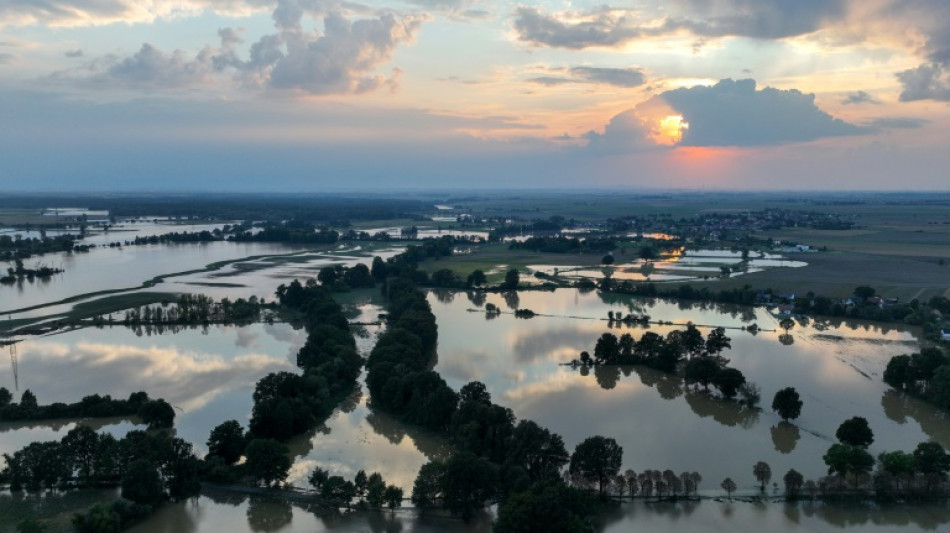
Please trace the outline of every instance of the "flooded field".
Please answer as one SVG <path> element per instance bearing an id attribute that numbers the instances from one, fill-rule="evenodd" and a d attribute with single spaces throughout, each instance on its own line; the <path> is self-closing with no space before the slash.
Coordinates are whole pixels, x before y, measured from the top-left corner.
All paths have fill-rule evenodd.
<path id="1" fill-rule="evenodd" d="M 473 379 L 485 383 L 495 402 L 510 407 L 519 419 L 530 419 L 562 435 L 569 450 L 589 435 L 614 437 L 624 449 L 623 468 L 697 471 L 703 476 L 699 494 L 719 499 L 721 479 L 732 477 L 743 494 L 755 493 L 752 466 L 759 459 L 770 464 L 775 482 L 791 467 L 813 480 L 827 471 L 821 458 L 843 419 L 865 416 L 876 436 L 869 452 L 910 449 L 930 438 L 950 447 L 950 423 L 933 407 L 888 391 L 880 378 L 889 357 L 918 350 L 915 331 L 870 324 L 804 321 L 791 330 L 791 338 L 780 338 L 775 319 L 763 309 L 689 304 L 563 289 L 557 291 L 492 294 L 434 291 L 428 295 L 440 329 L 437 370 L 456 390 Z M 0 365 L 0 386 L 34 391 L 41 403 L 76 400 L 93 393 L 124 397 L 138 389 L 168 400 L 176 409 L 176 432 L 203 453 L 211 427 L 233 418 L 247 427 L 254 383 L 269 371 L 297 371 L 293 362 L 306 333 L 285 324 L 254 324 L 250 326 L 173 330 L 87 329 L 24 340 L 18 346 L 19 367 L 16 381 L 9 365 Z M 878 507 L 766 504 L 706 500 L 686 505 L 628 504 L 602 518 L 603 531 L 618 532 L 634 529 L 687 531 L 744 530 L 768 524 L 768 531 L 830 531 L 852 526 L 871 531 L 928 530 L 950 523 L 946 506 Z M 288 443 L 295 461 L 288 481 L 301 487 L 315 465 L 349 478 L 358 470 L 377 471 L 409 495 L 418 468 L 428 460 L 446 457 L 452 451 L 444 440 L 373 411 L 361 383 L 321 427 Z M 563 365 L 594 346 L 601 333 L 643 335 L 646 326 L 630 328 L 605 320 L 610 311 L 651 315 L 649 330 L 663 335 L 692 321 L 705 333 L 715 326 L 725 326 L 734 346 L 723 355 L 762 390 L 761 410 L 746 409 L 684 384 L 678 377 L 639 367 L 598 367 L 587 371 Z M 132 530 L 138 533 L 234 531 L 490 531 L 491 511 L 467 525 L 447 518 L 419 518 L 412 512 L 321 516 L 304 506 L 248 495 L 206 493 L 196 502 L 169 506 Z M 207 293 L 215 297 L 271 296 L 277 285 L 295 277 L 312 277 L 323 264 L 368 261 L 363 250 L 348 248 L 242 260 L 218 270 L 169 279 L 161 290 Z M 0 453 L 8 453 L 32 441 L 60 438 L 76 422 L 60 421 L 0 425 Z M 786 425 L 768 407 L 776 390 L 796 386 L 804 402 L 801 418 Z M 98 278 L 104 288 L 146 277 L 147 248 L 129 248 L 135 267 Z M 377 298 L 345 296 L 353 322 L 373 322 L 383 310 Z M 155 247 L 185 263 L 198 265 L 209 262 L 200 247 Z M 134 419 L 95 420 L 91 426 L 120 435 L 137 426 Z M 364 355 L 373 347 L 379 326 L 358 328 L 358 347 Z M 78 272 L 90 276 L 109 262 L 99 249 Z M 513 317 L 513 310 L 528 308 L 540 315 L 528 320 Z M 506 311 L 488 320 L 483 309 L 490 302 Z M 241 254 L 239 250 L 210 251 L 216 257 Z M 754 324 L 762 329 L 755 335 L 740 328 Z M 46 303 L 67 292 L 35 299 Z M 275 253 L 278 248 L 262 246 L 260 251 Z M 21 298 L 0 300 L 5 307 Z M 784 261 L 775 256 L 756 261 Z"/>

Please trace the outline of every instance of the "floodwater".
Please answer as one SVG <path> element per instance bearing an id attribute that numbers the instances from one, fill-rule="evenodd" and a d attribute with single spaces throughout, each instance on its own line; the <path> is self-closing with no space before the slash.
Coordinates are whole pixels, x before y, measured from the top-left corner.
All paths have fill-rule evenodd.
<path id="1" fill-rule="evenodd" d="M 770 464 L 775 482 L 791 467 L 814 480 L 827 470 L 821 459 L 841 421 L 856 415 L 867 418 L 876 437 L 870 453 L 899 449 L 908 451 L 928 438 L 950 447 L 950 427 L 940 410 L 889 391 L 880 378 L 889 357 L 919 350 L 914 331 L 867 324 L 810 321 L 796 325 L 789 337 L 781 336 L 771 315 L 762 309 L 668 302 L 569 290 L 482 295 L 433 290 L 429 296 L 440 330 L 437 370 L 456 389 L 472 380 L 484 381 L 496 402 L 511 408 L 519 419 L 531 419 L 563 436 L 569 450 L 589 435 L 614 437 L 624 449 L 623 468 L 696 471 L 702 475 L 700 494 L 719 498 L 721 480 L 730 476 L 746 494 L 755 492 L 752 465 L 760 459 Z M 30 388 L 42 402 L 73 401 L 94 393 L 123 397 L 139 389 L 168 400 L 177 408 L 176 432 L 203 453 L 211 427 L 233 418 L 247 427 L 254 383 L 269 371 L 297 371 L 293 360 L 306 334 L 284 323 L 169 331 L 92 328 L 25 340 L 17 345 L 19 391 Z M 563 365 L 592 347 L 603 332 L 642 334 L 647 330 L 608 324 L 607 311 L 650 315 L 652 319 L 679 324 L 694 321 L 704 333 L 714 326 L 726 326 L 734 348 L 722 354 L 762 390 L 761 410 L 749 410 L 686 386 L 676 377 L 637 367 L 601 367 L 586 372 Z M 689 531 L 766 529 L 770 531 L 831 531 L 850 526 L 873 531 L 932 530 L 950 524 L 950 512 L 944 505 L 884 507 L 767 504 L 705 500 L 699 503 L 663 504 L 629 503 L 601 518 L 603 531 L 656 530 Z M 417 469 L 429 459 L 443 458 L 451 451 L 444 440 L 372 411 L 362 389 L 346 400 L 321 427 L 289 443 L 294 462 L 289 482 L 301 487 L 315 465 L 351 478 L 357 470 L 376 471 L 409 494 Z M 469 525 L 446 518 L 419 518 L 410 510 L 341 516 L 320 514 L 301 505 L 236 494 L 210 493 L 193 502 L 169 506 L 132 530 L 136 533 L 230 531 L 489 531 L 492 514 L 487 511 Z M 235 298 L 243 294 L 272 295 L 276 285 L 294 277 L 312 277 L 321 264 L 369 260 L 353 248 L 301 255 L 299 262 L 256 258 L 215 272 L 174 279 L 169 287 Z M 13 451 L 31 441 L 58 438 L 74 426 L 73 420 L 0 425 L 0 453 Z M 776 390 L 796 386 L 804 402 L 801 418 L 785 425 L 768 407 Z M 94 427 L 120 435 L 135 427 L 135 419 L 94 420 Z M 380 311 L 379 302 L 365 301 L 354 308 L 353 321 L 372 322 Z M 357 342 L 362 353 L 372 349 L 379 327 L 360 328 Z M 0 386 L 15 389 L 11 366 L 0 364 Z M 487 321 L 483 310 L 486 303 L 495 303 L 507 313 Z M 526 321 L 507 314 L 516 309 L 530 308 L 541 315 Z M 651 325 L 648 329 L 664 335 L 678 326 Z M 99 250 L 89 255 L 95 265 L 108 263 Z M 755 323 L 762 329 L 756 336 L 739 328 Z M 148 255 L 138 255 L 133 267 L 146 266 Z M 177 255 L 180 246 L 156 247 Z M 201 254 L 200 245 L 180 248 Z M 134 276 L 112 268 L 115 277 Z"/>
<path id="2" fill-rule="evenodd" d="M 562 435 L 569 450 L 590 435 L 614 437 L 624 449 L 624 468 L 696 471 L 706 480 L 700 487 L 719 493 L 719 482 L 730 476 L 741 488 L 755 485 L 751 466 L 760 459 L 770 464 L 776 481 L 791 467 L 814 480 L 827 470 L 821 458 L 833 441 L 838 424 L 856 415 L 867 418 L 876 438 L 869 451 L 874 455 L 887 450 L 912 450 L 918 443 L 932 438 L 950 448 L 950 426 L 917 421 L 935 410 L 925 404 L 888 393 L 881 377 L 889 357 L 918 350 L 916 339 L 911 332 L 872 326 L 823 323 L 794 327 L 791 344 L 776 331 L 761 331 L 756 335 L 737 329 L 727 329 L 733 348 L 722 354 L 762 391 L 762 411 L 745 409 L 705 391 L 688 388 L 679 378 L 642 367 L 598 367 L 588 371 L 562 365 L 593 349 L 599 335 L 609 331 L 619 336 L 626 331 L 638 339 L 647 329 L 608 326 L 607 312 L 647 314 L 655 321 L 674 322 L 680 326 L 652 326 L 648 329 L 663 335 L 692 321 L 705 333 L 713 326 L 737 328 L 754 323 L 766 330 L 777 329 L 776 320 L 763 309 L 681 304 L 570 290 L 551 292 L 525 292 L 515 295 L 491 294 L 474 302 L 464 294 L 429 296 L 439 325 L 439 360 L 436 370 L 456 389 L 472 380 L 484 381 L 495 402 L 510 407 L 519 418 L 528 418 Z M 769 408 L 776 390 L 795 386 L 804 401 L 802 416 L 792 425 L 784 424 Z M 485 303 L 493 303 L 504 310 L 527 309 L 546 315 L 524 320 L 507 313 L 488 321 L 480 311 Z"/>

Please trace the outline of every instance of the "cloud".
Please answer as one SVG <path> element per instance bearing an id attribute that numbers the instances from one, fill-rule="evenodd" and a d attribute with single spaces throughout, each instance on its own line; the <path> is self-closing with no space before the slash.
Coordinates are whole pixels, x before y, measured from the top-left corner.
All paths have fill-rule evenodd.
<path id="1" fill-rule="evenodd" d="M 633 68 L 574 67 L 567 71 L 570 76 L 541 76 L 527 79 L 529 81 L 544 85 L 552 86 L 571 83 L 600 84 L 630 88 L 643 85 L 646 81 L 645 75 L 641 69 Z M 561 68 L 554 71 L 561 71 Z"/>
<path id="2" fill-rule="evenodd" d="M 756 90 L 756 82 L 750 79 L 740 80 L 725 79 L 710 87 L 700 86 L 671 90 L 657 96 L 682 115 L 689 126 L 683 135 L 681 144 L 689 146 L 755 146 L 810 141 L 825 137 L 867 134 L 865 129 L 835 118 L 815 106 L 815 94 L 804 94 L 797 90 L 782 90 L 771 88 Z"/>
<path id="3" fill-rule="evenodd" d="M 897 77 L 903 87 L 900 97 L 901 101 L 906 102 L 922 100 L 950 101 L 950 75 L 942 64 L 935 63 L 921 65 L 916 68 L 906 70 L 898 73 Z"/>
<path id="4" fill-rule="evenodd" d="M 657 145 L 650 140 L 651 130 L 645 119 L 639 115 L 635 109 L 630 109 L 614 116 L 606 126 L 603 133 L 591 131 L 584 135 L 588 142 L 588 149 L 597 152 L 610 154 L 617 153 L 627 153 L 655 149 Z"/>
<path id="5" fill-rule="evenodd" d="M 105 85 L 115 84 L 136 89 L 171 89 L 234 81 L 239 86 L 254 89 L 294 90 L 313 94 L 359 94 L 385 87 L 395 90 L 401 70 L 393 68 L 386 77 L 375 70 L 390 60 L 397 47 L 414 40 L 422 23 L 429 18 L 425 15 L 399 15 L 389 12 L 353 21 L 330 3 L 317 0 L 280 0 L 271 15 L 278 33 L 264 35 L 250 45 L 247 58 L 240 58 L 236 50 L 242 41 L 240 31 L 230 28 L 219 29 L 220 46 L 206 46 L 193 56 L 181 50 L 166 52 L 146 42 L 135 54 L 126 57 L 106 56 L 89 61 L 79 69 L 68 69 L 56 72 L 47 79 L 60 82 Z M 303 29 L 305 16 L 321 16 L 322 28 L 310 31 Z"/>
<path id="6" fill-rule="evenodd" d="M 266 74 L 269 87 L 281 89 L 299 89 L 313 94 L 360 93 L 374 90 L 384 85 L 394 86 L 398 71 L 388 78 L 372 73 L 375 68 L 389 61 L 397 46 L 413 41 L 421 25 L 428 18 L 414 15 L 399 17 L 393 14 L 384 14 L 376 18 L 351 21 L 338 12 L 331 12 L 324 17 L 324 34 L 306 33 L 298 30 L 295 26 L 285 27 L 280 34 L 263 38 L 257 52 L 268 52 L 253 59 L 249 66 L 262 79 Z M 286 51 L 275 50 L 273 46 L 280 42 L 285 45 Z"/>
<path id="7" fill-rule="evenodd" d="M 8 53 L 0 53 L 0 65 L 4 65 L 13 64 L 18 58 L 16 55 Z"/>
<path id="8" fill-rule="evenodd" d="M 571 49 L 581 49 L 591 47 L 610 47 L 622 45 L 644 34 L 629 18 L 630 11 L 605 7 L 588 12 L 577 12 L 548 14 L 542 13 L 539 9 L 530 7 L 519 7 L 516 11 L 514 26 L 520 40 L 538 45 Z"/>
<path id="9" fill-rule="evenodd" d="M 812 33 L 845 16 L 847 11 L 847 0 L 673 0 L 679 15 L 672 18 L 671 26 L 680 29 L 688 29 L 697 35 L 707 37 L 739 36 L 763 39 L 779 39 Z"/>
<path id="10" fill-rule="evenodd" d="M 697 86 L 666 91 L 612 118 L 602 134 L 592 132 L 587 135 L 592 148 L 613 151 L 634 151 L 666 145 L 691 146 L 758 146 L 810 141 L 826 137 L 864 134 L 870 132 L 870 128 L 856 126 L 830 116 L 815 105 L 814 95 L 792 90 L 765 89 L 757 90 L 755 81 L 725 79 L 712 86 Z"/>
<path id="11" fill-rule="evenodd" d="M 547 13 L 533 7 L 518 7 L 514 17 L 514 27 L 519 40 L 536 45 L 577 50 L 592 47 L 618 47 L 638 39 L 661 36 L 668 37 L 687 32 L 697 37 L 693 47 L 698 50 L 704 46 L 707 39 L 730 36 L 764 39 L 780 39 L 813 33 L 834 22 L 843 19 L 846 14 L 847 0 L 799 0 L 794 2 L 783 0 L 675 0 L 663 9 L 649 12 L 605 6 L 586 11 L 567 11 Z"/>
<path id="12" fill-rule="evenodd" d="M 84 53 L 83 50 L 79 49 L 72 49 L 74 50 L 69 50 L 64 53 L 65 56 L 70 58 L 74 58 L 83 57 Z"/>
<path id="13" fill-rule="evenodd" d="M 20 26 L 39 25 L 53 27 L 71 27 L 98 26 L 119 23 L 151 23 L 157 20 L 187 16 L 196 16 L 205 12 L 213 12 L 221 15 L 234 16 L 245 16 L 258 11 L 273 4 L 272 0 L 156 0 L 145 2 L 138 0 L 8 0 L 0 3 L 0 26 Z"/>
<path id="14" fill-rule="evenodd" d="M 859 90 L 848 94 L 841 102 L 843 105 L 851 105 L 868 103 L 875 104 L 880 104 L 880 101 L 873 98 L 870 94 L 863 90 Z"/>

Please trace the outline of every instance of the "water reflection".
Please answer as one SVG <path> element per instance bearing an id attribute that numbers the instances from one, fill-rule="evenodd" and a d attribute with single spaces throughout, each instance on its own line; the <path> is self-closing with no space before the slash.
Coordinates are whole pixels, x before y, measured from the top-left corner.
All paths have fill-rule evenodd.
<path id="1" fill-rule="evenodd" d="M 785 421 L 780 421 L 777 425 L 773 425 L 770 429 L 771 435 L 775 450 L 783 454 L 788 454 L 794 451 L 797 443 L 801 437 L 799 429 L 796 425 Z"/>
<path id="2" fill-rule="evenodd" d="M 469 300 L 474 306 L 478 308 L 482 308 L 486 301 L 486 294 L 481 291 L 467 291 L 466 295 Z"/>
<path id="3" fill-rule="evenodd" d="M 246 513 L 248 524 L 251 530 L 255 532 L 271 532 L 280 530 L 290 524 L 293 519 L 293 512 L 290 502 L 276 499 L 270 500 L 258 498 L 253 498 L 248 501 Z"/>
<path id="4" fill-rule="evenodd" d="M 748 408 L 736 401 L 717 397 L 704 390 L 687 389 L 685 397 L 687 403 L 695 414 L 701 418 L 708 417 L 725 426 L 732 427 L 740 427 L 744 429 L 751 429 L 759 419 L 759 410 Z"/>
<path id="5" fill-rule="evenodd" d="M 881 404 L 887 418 L 901 425 L 907 424 L 909 418 L 915 420 L 926 435 L 946 448 L 950 448 L 950 426 L 948 422 L 947 413 L 928 403 L 889 388 L 882 396 Z"/>

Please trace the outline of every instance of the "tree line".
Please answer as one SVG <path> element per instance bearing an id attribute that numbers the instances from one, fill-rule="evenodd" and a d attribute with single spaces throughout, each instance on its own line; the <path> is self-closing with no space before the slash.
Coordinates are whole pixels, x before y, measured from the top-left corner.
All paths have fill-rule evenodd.
<path id="1" fill-rule="evenodd" d="M 164 399 L 151 400 L 145 392 L 133 392 L 127 400 L 115 399 L 108 395 L 102 396 L 95 394 L 84 397 L 81 401 L 73 403 L 58 402 L 47 405 L 39 405 L 37 398 L 30 390 L 24 390 L 19 403 L 13 402 L 13 396 L 8 389 L 0 386 L 0 421 L 45 420 L 61 418 L 102 418 L 128 416 L 136 416 L 151 429 L 170 428 L 174 424 L 175 411 Z"/>

